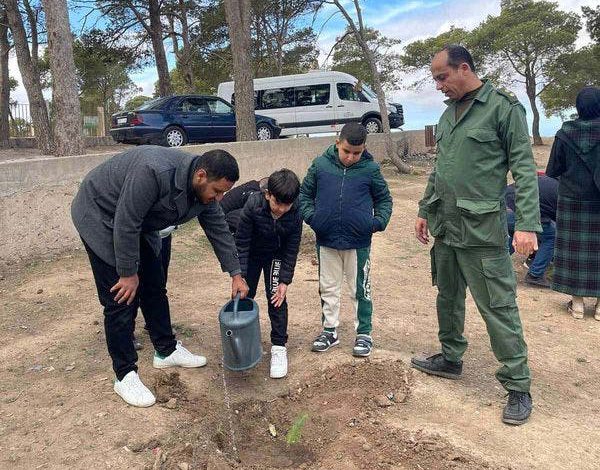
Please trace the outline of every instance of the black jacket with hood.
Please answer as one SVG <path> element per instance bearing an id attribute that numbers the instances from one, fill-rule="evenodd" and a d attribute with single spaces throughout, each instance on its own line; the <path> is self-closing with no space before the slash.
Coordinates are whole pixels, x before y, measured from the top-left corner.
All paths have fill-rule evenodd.
<path id="1" fill-rule="evenodd" d="M 280 282 L 290 285 L 292 281 L 301 238 L 302 226 L 298 200 L 294 202 L 290 210 L 278 219 L 274 219 L 271 214 L 270 206 L 263 193 L 253 193 L 248 199 L 242 211 L 235 238 L 238 251 L 242 276 L 247 276 L 249 258 L 275 257 L 281 260 Z"/>
<path id="2" fill-rule="evenodd" d="M 552 149 L 545 175 L 556 178 L 560 178 L 559 189 L 559 196 L 582 201 L 600 201 L 600 119 L 588 120 L 579 119 L 574 121 L 565 122 L 557 134 Z"/>

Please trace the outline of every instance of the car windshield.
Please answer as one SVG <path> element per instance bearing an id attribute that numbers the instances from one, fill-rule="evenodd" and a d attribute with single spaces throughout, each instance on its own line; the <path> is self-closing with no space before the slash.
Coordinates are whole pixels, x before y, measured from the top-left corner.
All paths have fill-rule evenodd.
<path id="1" fill-rule="evenodd" d="M 362 89 L 361 91 L 370 98 L 374 100 L 377 100 L 377 97 L 375 93 L 365 84 L 362 85 Z"/>
<path id="2" fill-rule="evenodd" d="M 140 110 L 144 110 L 159 109 L 163 107 L 165 103 L 169 98 L 167 97 L 160 97 L 158 98 L 152 99 L 148 101 L 141 105 L 138 109 Z"/>

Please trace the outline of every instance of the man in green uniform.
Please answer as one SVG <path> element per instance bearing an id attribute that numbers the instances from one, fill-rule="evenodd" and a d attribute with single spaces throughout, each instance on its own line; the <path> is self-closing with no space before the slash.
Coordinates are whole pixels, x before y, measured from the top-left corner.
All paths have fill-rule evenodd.
<path id="1" fill-rule="evenodd" d="M 467 341 L 464 337 L 465 297 L 467 286 L 486 324 L 494 354 L 502 366 L 495 375 L 508 392 L 508 402 L 503 412 L 502 421 L 509 424 L 522 424 L 529 418 L 532 408 L 527 350 L 516 300 L 516 280 L 506 243 L 507 234 L 504 195 L 508 169 L 516 182 L 516 229 L 513 240 L 515 251 L 526 256 L 537 249 L 536 232 L 541 232 L 536 171 L 527 129 L 524 109 L 514 95 L 497 89 L 491 83 L 477 78 L 470 53 L 464 47 L 452 45 L 437 53 L 432 60 L 431 71 L 437 88 L 448 97 L 446 110 L 441 117 L 436 131 L 437 161 L 421 201 L 415 227 L 417 239 L 424 244 L 428 244 L 430 232 L 435 239 L 431 254 L 433 284 L 438 286 L 437 307 L 441 353 L 424 358 L 412 358 L 412 367 L 427 373 L 453 379 L 458 379 L 462 371 L 462 357 L 467 347 Z"/>

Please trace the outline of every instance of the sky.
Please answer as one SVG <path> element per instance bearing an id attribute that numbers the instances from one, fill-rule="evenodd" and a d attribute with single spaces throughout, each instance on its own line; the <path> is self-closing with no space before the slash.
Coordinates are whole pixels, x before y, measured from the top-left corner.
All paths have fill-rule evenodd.
<path id="1" fill-rule="evenodd" d="M 476 26 L 489 15 L 497 15 L 500 11 L 500 0 L 361 0 L 364 22 L 366 26 L 378 29 L 386 36 L 403 40 L 401 46 L 445 32 L 452 26 L 470 29 Z M 444 109 L 444 96 L 436 91 L 432 81 L 427 81 L 420 90 L 407 89 L 408 85 L 414 81 L 415 77 L 407 74 L 402 77 L 396 89 L 388 93 L 388 100 L 401 103 L 404 107 L 405 129 L 421 129 L 428 124 L 435 124 Z M 314 23 L 315 32 L 320 33 L 317 41 L 320 52 L 320 65 L 324 61 L 336 39 L 344 29 L 346 24 L 344 18 L 338 14 L 331 16 L 337 7 L 327 4 Z M 143 90 L 141 94 L 152 95 L 157 77 L 155 66 L 151 66 L 131 76 L 133 80 Z M 557 0 L 560 9 L 581 14 L 581 6 L 597 6 L 600 0 Z M 560 127 L 562 121 L 559 117 L 546 118 L 542 112 L 540 131 L 543 136 L 553 136 Z M 522 85 L 515 84 L 512 88 L 526 108 L 529 120 L 531 119 L 531 111 Z M 14 53 L 9 60 L 10 75 L 22 83 Z M 27 103 L 27 96 L 21 84 L 11 97 L 21 103 Z M 81 28 L 81 15 L 73 12 L 71 17 L 72 31 L 79 32 Z M 583 27 L 577 42 L 578 47 L 587 44 L 590 39 Z M 353 0 L 341 0 L 349 12 L 353 12 Z M 174 65 L 173 54 L 169 53 L 169 64 Z M 167 50 L 170 45 L 166 42 Z"/>

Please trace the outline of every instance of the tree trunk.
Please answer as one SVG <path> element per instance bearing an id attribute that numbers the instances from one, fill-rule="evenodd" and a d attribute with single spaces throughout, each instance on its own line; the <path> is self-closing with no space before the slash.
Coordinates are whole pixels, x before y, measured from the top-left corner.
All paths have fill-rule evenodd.
<path id="1" fill-rule="evenodd" d="M 363 22 L 359 0 L 353 1 L 358 19 L 358 27 L 339 0 L 333 0 L 335 4 L 345 18 L 357 41 L 371 70 L 375 91 L 377 95 L 385 142 L 387 156 L 397 168 L 400 173 L 411 173 L 410 167 L 400 159 L 402 155 L 398 152 L 398 148 L 405 148 L 402 141 L 402 145 L 396 146 L 392 138 L 391 133 L 385 96 L 375 58 L 366 41 L 363 34 L 365 30 Z"/>
<path id="2" fill-rule="evenodd" d="M 189 26 L 187 20 L 187 16 L 188 14 L 185 0 L 179 0 L 179 4 L 182 33 L 182 41 L 183 47 L 181 53 L 180 64 L 183 76 L 188 92 L 194 92 L 194 75 L 192 67 L 192 58 L 193 54 L 190 42 Z"/>
<path id="3" fill-rule="evenodd" d="M 6 148 L 10 146 L 9 105 L 10 92 L 9 79 L 9 58 L 10 44 L 8 40 L 8 19 L 5 11 L 0 9 L 1 16 L 0 17 L 0 148 Z"/>
<path id="4" fill-rule="evenodd" d="M 37 23 L 38 17 L 36 13 L 32 8 L 29 0 L 24 0 L 23 3 L 27 16 L 30 27 L 31 35 L 30 42 L 31 40 L 31 57 L 33 62 L 38 66 L 39 56 L 39 48 L 38 27 Z"/>
<path id="5" fill-rule="evenodd" d="M 368 47 L 368 45 L 361 35 L 357 33 L 357 39 L 363 51 L 363 53 L 371 69 L 373 80 L 373 84 L 378 101 L 385 141 L 385 145 L 387 156 L 397 168 L 400 173 L 410 173 L 411 169 L 409 165 L 402 161 L 401 157 L 403 156 L 398 149 L 404 146 L 397 146 L 392 139 L 386 100 L 378 69 L 372 52 Z"/>
<path id="6" fill-rule="evenodd" d="M 542 139 L 540 135 L 539 127 L 540 121 L 540 116 L 536 101 L 536 84 L 535 77 L 526 77 L 526 92 L 532 109 L 533 119 L 532 127 L 533 145 L 543 145 Z"/>
<path id="7" fill-rule="evenodd" d="M 84 143 L 82 132 L 81 112 L 77 86 L 77 79 L 73 53 L 73 43 L 66 0 L 42 0 L 45 13 L 49 55 L 53 90 L 52 94 L 55 113 L 54 128 L 55 156 L 78 155 L 83 153 Z"/>
<path id="8" fill-rule="evenodd" d="M 158 77 L 159 96 L 168 96 L 172 94 L 168 65 L 163 42 L 162 27 L 160 16 L 160 4 L 159 0 L 149 0 L 148 3 L 150 22 L 150 26 L 147 30 L 151 38 L 154 54 Z"/>
<path id="9" fill-rule="evenodd" d="M 36 64 L 32 60 L 29 50 L 25 31 L 20 13 L 18 7 L 17 0 L 3 0 L 8 17 L 9 26 L 12 33 L 19 68 L 28 97 L 30 112 L 36 136 L 38 148 L 45 154 L 53 154 L 53 144 L 51 136 L 50 125 L 47 109 L 43 96 L 38 72 Z"/>
<path id="10" fill-rule="evenodd" d="M 251 52 L 250 47 L 251 42 L 250 29 L 250 0 L 224 0 L 225 9 L 228 26 L 233 58 L 234 89 L 235 97 L 236 127 L 236 136 L 238 141 L 256 140 L 256 129 L 254 93 L 252 68 L 250 61 Z"/>

